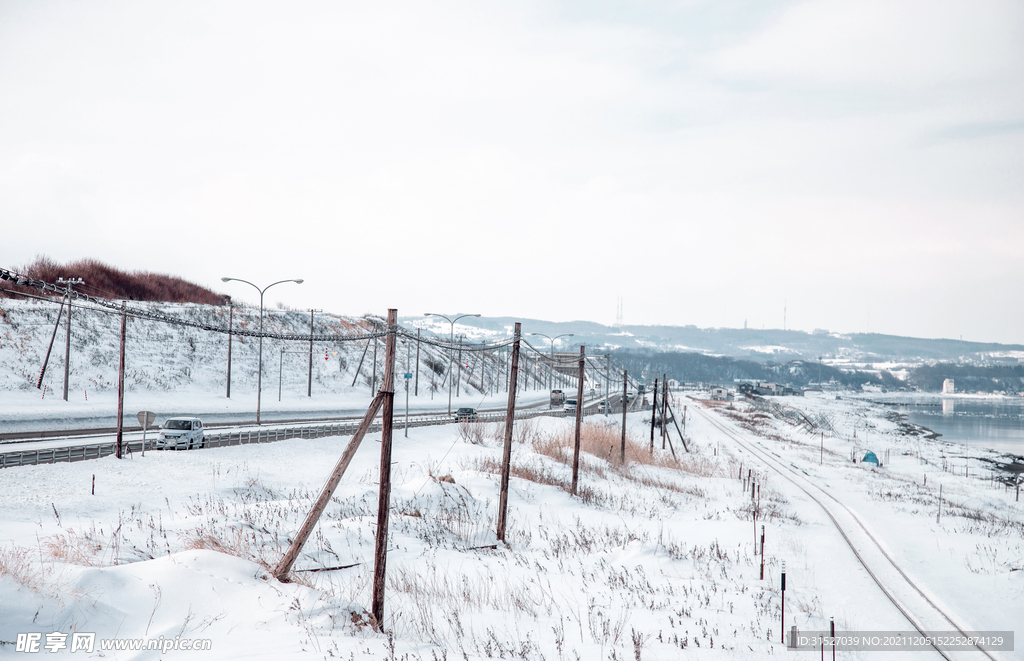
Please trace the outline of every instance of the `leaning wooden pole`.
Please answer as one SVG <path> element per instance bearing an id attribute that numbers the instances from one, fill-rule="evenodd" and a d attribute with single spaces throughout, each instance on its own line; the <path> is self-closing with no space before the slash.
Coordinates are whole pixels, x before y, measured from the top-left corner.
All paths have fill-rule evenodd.
<path id="1" fill-rule="evenodd" d="M 656 377 L 654 384 L 654 388 L 652 404 L 652 417 L 650 431 L 650 454 L 653 455 L 654 449 L 654 438 L 655 422 L 657 415 L 658 407 L 658 380 Z"/>
<path id="2" fill-rule="evenodd" d="M 62 298 L 61 305 L 48 348 L 44 360 L 39 377 L 37 381 L 37 389 L 41 389 L 42 383 L 54 342 L 57 331 L 59 327 L 63 311 L 65 300 L 66 299 Z"/>
<path id="3" fill-rule="evenodd" d="M 674 413 L 671 408 L 671 405 L 669 405 L 669 412 L 672 416 L 675 427 L 680 436 L 684 449 L 688 454 L 689 450 L 682 432 L 679 427 L 678 422 L 675 420 Z M 685 406 L 684 408 L 684 416 L 685 414 Z M 684 420 L 684 426 L 685 424 L 685 418 Z"/>
<path id="4" fill-rule="evenodd" d="M 117 417 L 115 454 L 118 459 L 122 458 L 123 434 L 124 394 L 125 357 L 126 335 L 126 322 L 127 318 L 125 308 L 125 301 L 122 302 L 120 333 L 119 364 Z"/>
<path id="5" fill-rule="evenodd" d="M 387 321 L 388 331 L 385 349 L 385 362 L 383 380 L 379 391 L 383 395 L 380 470 L 379 502 L 377 524 L 371 611 L 377 631 L 383 630 L 384 600 L 388 527 L 388 518 L 390 506 L 392 439 L 394 400 L 394 370 L 396 349 L 397 309 L 389 309 Z"/>
<path id="6" fill-rule="evenodd" d="M 577 493 L 579 466 L 579 460 L 581 440 L 581 423 L 584 404 L 583 396 L 584 390 L 585 346 L 581 344 L 578 368 L 578 387 L 575 426 L 575 435 L 571 494 L 575 496 Z"/>
<path id="7" fill-rule="evenodd" d="M 498 541 L 504 541 L 507 522 L 508 491 L 510 476 L 510 465 L 517 382 L 517 377 L 520 347 L 521 329 L 521 323 L 515 322 L 514 339 L 512 353 L 512 367 L 506 415 L 503 457 L 500 487 L 499 508 L 497 526 L 497 537 Z"/>
<path id="8" fill-rule="evenodd" d="M 274 570 L 275 577 L 287 583 L 287 577 L 294 563 L 327 506 L 343 476 L 382 405 L 383 397 L 379 392 L 371 403 L 363 419 L 328 479 L 286 554 Z"/>

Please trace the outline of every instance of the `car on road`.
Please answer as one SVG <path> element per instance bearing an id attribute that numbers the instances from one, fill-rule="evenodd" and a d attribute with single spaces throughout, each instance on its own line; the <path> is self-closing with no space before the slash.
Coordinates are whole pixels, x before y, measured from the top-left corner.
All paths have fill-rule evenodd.
<path id="1" fill-rule="evenodd" d="M 577 399 L 575 398 L 565 399 L 564 406 L 564 412 L 567 414 L 575 414 L 577 407 Z"/>
<path id="2" fill-rule="evenodd" d="M 597 404 L 598 412 L 601 413 L 611 413 L 611 406 L 607 400 L 603 400 Z"/>
<path id="3" fill-rule="evenodd" d="M 463 407 L 458 409 L 454 415 L 456 421 L 475 421 L 479 418 L 475 408 Z"/>
<path id="4" fill-rule="evenodd" d="M 553 389 L 550 393 L 550 408 L 558 407 L 562 406 L 565 400 L 565 396 L 564 392 L 560 389 Z"/>
<path id="5" fill-rule="evenodd" d="M 196 417 L 174 417 L 166 419 L 161 427 L 158 438 L 155 443 L 156 449 L 191 449 L 195 447 L 204 448 L 204 433 L 202 421 Z"/>

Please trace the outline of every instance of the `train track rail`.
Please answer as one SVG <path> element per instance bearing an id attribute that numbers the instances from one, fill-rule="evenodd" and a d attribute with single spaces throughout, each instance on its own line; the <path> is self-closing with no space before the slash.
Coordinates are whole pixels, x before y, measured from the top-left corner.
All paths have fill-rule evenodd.
<path id="1" fill-rule="evenodd" d="M 727 424 L 695 405 L 695 410 L 709 423 L 767 466 L 802 491 L 824 510 L 865 570 L 886 596 L 916 630 L 923 635 L 929 632 L 956 631 L 966 636 L 965 629 L 914 581 L 885 549 L 879 539 L 864 523 L 860 516 L 824 489 L 815 484 L 794 465 L 789 465 L 743 438 Z M 944 649 L 933 644 L 934 651 L 949 661 L 964 659 L 978 659 L 977 652 L 994 661 L 999 659 L 979 644 L 969 651 Z"/>

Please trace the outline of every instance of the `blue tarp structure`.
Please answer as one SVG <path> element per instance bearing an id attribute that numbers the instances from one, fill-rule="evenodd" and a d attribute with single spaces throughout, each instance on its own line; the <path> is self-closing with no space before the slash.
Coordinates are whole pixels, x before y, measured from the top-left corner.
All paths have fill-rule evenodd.
<path id="1" fill-rule="evenodd" d="M 868 451 L 863 458 L 862 463 L 873 463 L 877 465 L 881 465 L 876 456 L 874 452 Z"/>

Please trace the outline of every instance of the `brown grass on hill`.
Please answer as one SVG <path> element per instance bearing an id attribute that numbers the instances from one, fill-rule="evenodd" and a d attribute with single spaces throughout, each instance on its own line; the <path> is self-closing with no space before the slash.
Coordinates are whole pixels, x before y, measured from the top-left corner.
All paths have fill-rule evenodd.
<path id="1" fill-rule="evenodd" d="M 59 278 L 81 278 L 85 283 L 76 287 L 77 291 L 102 298 L 124 300 L 224 305 L 231 301 L 229 297 L 177 277 L 141 271 L 125 272 L 92 259 L 85 259 L 62 265 L 42 255 L 32 264 L 12 270 L 37 280 L 53 283 Z M 47 295 L 33 288 L 15 286 L 4 282 L 2 288 L 33 295 Z M 0 298 L 18 296 L 0 290 Z"/>

